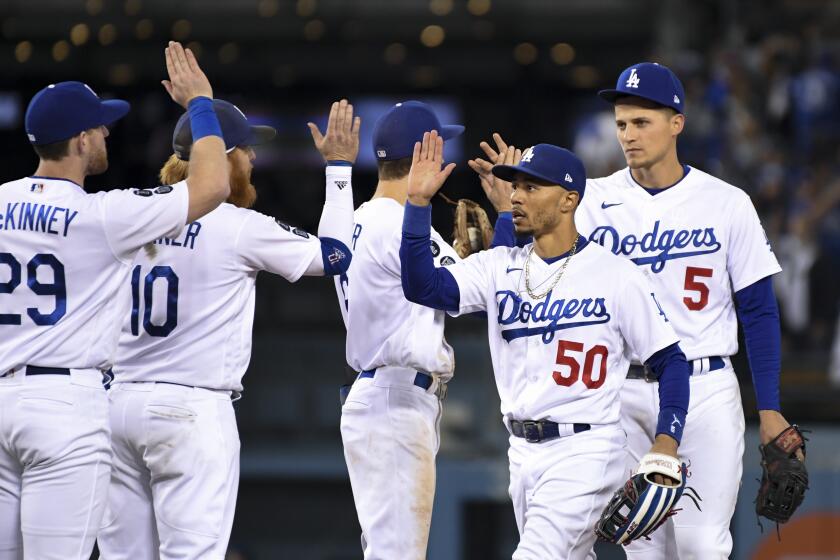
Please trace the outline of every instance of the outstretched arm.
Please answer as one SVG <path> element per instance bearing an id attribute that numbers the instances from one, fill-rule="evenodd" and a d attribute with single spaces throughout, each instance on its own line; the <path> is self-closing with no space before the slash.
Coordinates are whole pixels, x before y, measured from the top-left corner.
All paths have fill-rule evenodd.
<path id="1" fill-rule="evenodd" d="M 353 115 L 353 106 L 345 99 L 332 104 L 327 126 L 326 133 L 323 135 L 315 123 L 308 123 L 315 145 L 326 162 L 326 190 L 325 201 L 317 233 L 321 242 L 321 259 L 315 259 L 306 270 L 305 275 L 314 276 L 333 276 L 343 273 L 348 269 L 351 259 L 350 247 L 354 227 L 352 181 L 352 167 L 358 154 L 359 144 L 360 117 Z"/>
<path id="2" fill-rule="evenodd" d="M 401 275 L 404 294 L 409 301 L 438 309 L 456 312 L 459 308 L 459 293 L 457 284 L 451 273 L 444 268 L 435 268 L 432 255 L 429 249 L 431 230 L 431 211 L 430 200 L 441 187 L 455 166 L 453 162 L 443 168 L 443 140 L 435 131 L 424 133 L 423 141 L 415 144 L 412 163 L 408 181 L 408 199 L 405 210 L 400 251 Z"/>

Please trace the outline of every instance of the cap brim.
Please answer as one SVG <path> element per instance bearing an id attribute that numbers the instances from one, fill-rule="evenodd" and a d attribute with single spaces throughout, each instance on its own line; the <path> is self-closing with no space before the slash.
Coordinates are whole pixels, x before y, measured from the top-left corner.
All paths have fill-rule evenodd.
<path id="1" fill-rule="evenodd" d="M 465 131 L 465 127 L 461 125 L 443 125 L 441 128 L 440 135 L 444 140 L 448 140 L 452 138 L 456 137 L 460 135 Z"/>
<path id="2" fill-rule="evenodd" d="M 276 129 L 272 127 L 263 125 L 250 125 L 250 132 L 246 140 L 243 145 L 251 146 L 264 144 L 274 139 L 277 135 Z"/>
<path id="3" fill-rule="evenodd" d="M 554 179 L 536 172 L 520 165 L 515 166 L 511 165 L 494 165 L 491 172 L 497 177 L 508 182 L 512 182 L 517 175 L 524 175 L 528 177 L 535 178 L 552 185 L 556 185 L 557 183 Z"/>
<path id="4" fill-rule="evenodd" d="M 116 99 L 112 99 L 101 101 L 101 120 L 104 121 L 100 124 L 107 126 L 112 124 L 126 115 L 130 109 L 130 105 L 127 101 Z"/>
<path id="5" fill-rule="evenodd" d="M 618 97 L 632 95 L 615 89 L 607 89 L 598 91 L 597 95 L 602 99 L 609 102 L 614 103 Z"/>

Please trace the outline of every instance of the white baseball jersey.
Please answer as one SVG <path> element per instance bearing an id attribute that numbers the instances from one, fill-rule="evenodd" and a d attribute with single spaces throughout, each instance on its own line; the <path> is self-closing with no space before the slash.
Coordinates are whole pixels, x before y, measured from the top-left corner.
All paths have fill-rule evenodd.
<path id="1" fill-rule="evenodd" d="M 132 266 L 130 285 L 132 307 L 121 333 L 114 372 L 114 382 L 145 381 L 163 381 L 212 389 L 242 391 L 241 381 L 250 361 L 257 272 L 264 270 L 280 275 L 292 282 L 298 281 L 315 257 L 321 259 L 321 244 L 318 238 L 258 212 L 224 203 L 199 220 L 187 225 L 178 237 L 159 239 L 138 253 Z"/>
<path id="2" fill-rule="evenodd" d="M 134 254 L 144 243 L 165 235 L 177 235 L 186 222 L 189 201 L 186 183 L 147 189 L 129 189 L 89 194 L 70 180 L 35 177 L 27 177 L 0 185 L 0 374 L 25 365 L 53 367 L 106 369 L 111 364 L 120 326 L 128 309 L 129 302 L 116 296 L 127 283 Z"/>
<path id="3" fill-rule="evenodd" d="M 689 360 L 711 356 L 729 356 L 737 353 L 737 322 L 732 293 L 781 270 L 749 197 L 741 190 L 693 167 L 679 183 L 655 195 L 651 195 L 632 178 L 628 167 L 605 178 L 587 180 L 585 195 L 575 217 L 578 230 L 617 255 L 628 258 L 644 270 L 655 288 L 658 297 L 680 339 L 680 345 Z"/>
<path id="4" fill-rule="evenodd" d="M 346 362 L 357 371 L 368 370 L 384 366 L 402 366 L 429 373 L 438 373 L 444 381 L 451 378 L 454 367 L 454 352 L 444 338 L 444 312 L 412 303 L 405 299 L 402 289 L 399 250 L 401 242 L 404 207 L 395 200 L 383 197 L 362 204 L 354 213 L 355 228 L 352 243 L 353 259 L 347 273 L 336 279 L 338 293 L 347 329 L 346 350 Z M 431 231 L 431 248 L 436 266 L 448 266 L 460 260 L 454 250 L 435 230 Z"/>
<path id="5" fill-rule="evenodd" d="M 487 310 L 490 348 L 503 415 L 518 420 L 550 420 L 561 423 L 608 424 L 618 422 L 620 405 L 618 391 L 625 379 L 631 356 L 635 354 L 646 360 L 656 352 L 678 341 L 649 284 L 642 273 L 631 263 L 610 253 L 596 244 L 590 242 L 572 257 L 559 283 L 542 299 L 533 299 L 526 290 L 525 264 L 532 244 L 522 248 L 500 247 L 472 255 L 450 268 L 460 290 L 459 314 Z M 548 289 L 566 258 L 549 264 L 533 254 L 530 258 L 530 287 L 537 295 Z"/>

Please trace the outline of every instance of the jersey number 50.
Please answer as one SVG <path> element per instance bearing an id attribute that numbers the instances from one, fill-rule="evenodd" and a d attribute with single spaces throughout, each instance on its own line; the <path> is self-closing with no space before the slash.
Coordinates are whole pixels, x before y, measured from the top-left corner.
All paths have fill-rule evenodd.
<path id="1" fill-rule="evenodd" d="M 596 389 L 602 386 L 606 378 L 608 351 L 604 345 L 595 345 L 586 352 L 584 358 L 582 382 L 588 389 Z M 567 354 L 567 352 L 582 352 L 584 348 L 583 343 L 565 340 L 559 340 L 556 362 L 559 365 L 569 366 L 569 374 L 565 375 L 559 371 L 554 371 L 553 376 L 554 381 L 559 385 L 568 387 L 575 383 L 580 378 L 581 366 L 578 359 Z M 601 358 L 597 378 L 593 378 L 593 372 L 596 357 Z"/>
<path id="2" fill-rule="evenodd" d="M 146 275 L 143 282 L 144 286 L 143 293 L 143 328 L 150 336 L 159 337 L 166 337 L 177 327 L 179 278 L 170 266 L 154 266 Z M 139 332 L 140 288 L 141 266 L 137 264 L 132 271 L 131 284 L 131 291 L 132 303 L 130 325 L 132 335 L 137 336 Z M 156 325 L 152 323 L 152 312 L 154 283 L 159 279 L 165 280 L 167 285 L 166 314 L 165 320 L 162 324 Z"/>
<path id="3" fill-rule="evenodd" d="M 27 314 L 36 325 L 43 326 L 55 325 L 66 313 L 67 300 L 66 295 L 66 284 L 63 264 L 52 254 L 38 253 L 26 264 L 27 276 L 27 285 L 32 292 L 40 296 L 53 296 L 55 300 L 55 308 L 49 313 L 43 313 L 34 307 L 27 308 Z M 0 265 L 5 265 L 10 269 L 9 280 L 0 283 L 0 294 L 10 294 L 19 286 L 22 280 L 22 265 L 11 253 L 1 252 L 0 257 Z M 17 314 L 0 313 L 0 325 L 21 325 L 21 315 Z M 53 283 L 44 283 L 38 280 L 38 269 L 42 266 L 49 266 L 53 272 Z"/>

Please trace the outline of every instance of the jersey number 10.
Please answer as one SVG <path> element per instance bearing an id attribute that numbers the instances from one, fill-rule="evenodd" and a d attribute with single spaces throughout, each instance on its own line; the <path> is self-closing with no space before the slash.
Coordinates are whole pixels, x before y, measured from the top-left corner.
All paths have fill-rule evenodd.
<path id="1" fill-rule="evenodd" d="M 170 266 L 154 266 L 146 275 L 143 281 L 143 328 L 148 335 L 156 337 L 166 337 L 177 327 L 179 278 Z M 131 334 L 135 336 L 139 335 L 140 293 L 141 266 L 137 264 L 132 271 L 131 282 L 131 291 L 132 303 L 130 323 Z M 159 279 L 166 282 L 167 286 L 166 311 L 165 321 L 160 325 L 153 324 L 151 318 L 152 312 L 154 283 Z"/>

